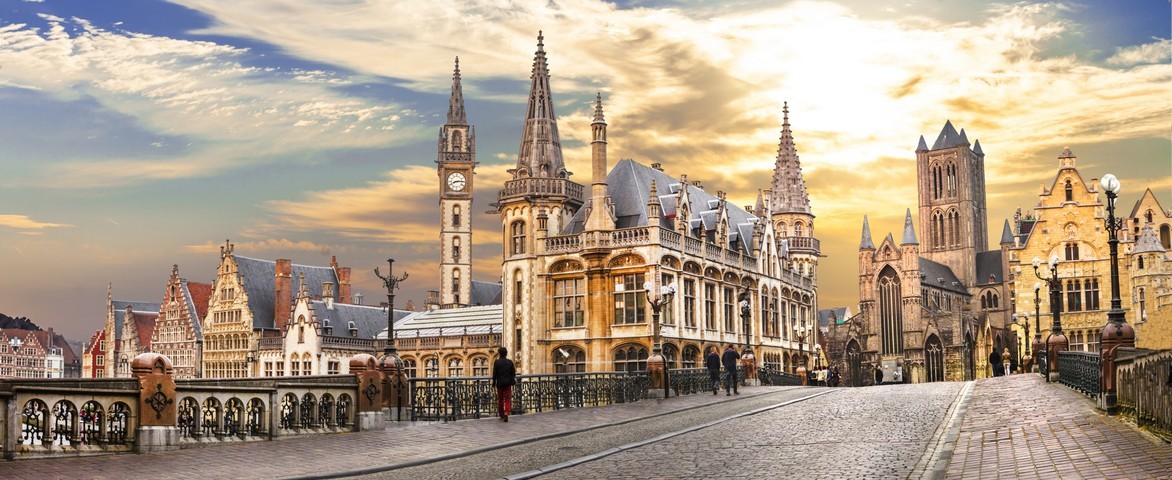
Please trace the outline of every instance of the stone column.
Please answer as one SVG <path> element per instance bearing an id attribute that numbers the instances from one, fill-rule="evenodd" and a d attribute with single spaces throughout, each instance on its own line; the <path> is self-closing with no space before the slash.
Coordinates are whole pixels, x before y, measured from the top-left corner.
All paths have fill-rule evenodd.
<path id="1" fill-rule="evenodd" d="M 382 412 L 382 391 L 383 381 L 381 373 L 378 368 L 378 363 L 374 356 L 367 354 L 358 354 L 350 360 L 349 371 L 355 375 L 357 391 L 356 400 L 355 419 L 354 423 L 356 431 L 380 430 L 385 428 L 385 417 Z"/>
<path id="2" fill-rule="evenodd" d="M 177 424 L 177 399 L 173 365 L 169 358 L 159 353 L 144 353 L 134 358 L 131 364 L 132 375 L 138 380 L 140 395 L 138 407 L 139 420 L 135 438 L 135 452 L 140 453 L 148 453 L 175 450 L 179 449 L 179 430 Z"/>
<path id="3" fill-rule="evenodd" d="M 392 353 L 381 357 L 379 361 L 379 367 L 383 380 L 383 387 L 382 406 L 387 422 L 411 421 L 411 403 L 410 390 L 407 376 L 404 371 L 402 360 L 396 355 Z"/>

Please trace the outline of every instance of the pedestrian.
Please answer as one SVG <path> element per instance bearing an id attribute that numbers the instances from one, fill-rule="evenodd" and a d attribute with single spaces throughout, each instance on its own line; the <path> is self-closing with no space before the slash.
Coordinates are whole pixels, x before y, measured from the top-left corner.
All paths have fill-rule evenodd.
<path id="1" fill-rule="evenodd" d="M 705 364 L 708 370 L 710 377 L 713 395 L 716 395 L 720 387 L 720 374 L 721 360 L 716 347 L 710 347 L 705 360 Z"/>
<path id="2" fill-rule="evenodd" d="M 820 386 L 825 386 L 826 377 L 824 369 L 818 369 L 816 372 L 816 384 Z"/>
<path id="3" fill-rule="evenodd" d="M 841 378 L 840 373 L 837 367 L 832 367 L 830 375 L 831 381 L 831 387 L 836 387 L 839 385 Z"/>
<path id="4" fill-rule="evenodd" d="M 996 351 L 995 347 L 990 353 L 989 358 L 989 362 L 992 369 L 992 373 L 995 378 L 1002 375 L 1000 356 Z"/>
<path id="5" fill-rule="evenodd" d="M 514 362 L 507 358 L 507 349 L 503 346 L 498 349 L 498 358 L 494 363 L 492 373 L 493 383 L 497 391 L 497 405 L 500 422 L 508 422 L 508 416 L 511 410 L 511 397 L 512 389 L 516 382 L 516 374 Z"/>
<path id="6" fill-rule="evenodd" d="M 876 366 L 874 370 L 875 385 L 881 385 L 883 380 L 883 372 L 881 366 Z"/>
<path id="7" fill-rule="evenodd" d="M 725 384 L 726 396 L 730 396 L 735 393 L 739 395 L 737 378 L 737 367 L 740 355 L 734 348 L 732 344 L 728 344 L 721 358 L 725 371 Z"/>
<path id="8" fill-rule="evenodd" d="M 1002 355 L 1002 366 L 1003 376 L 1009 376 L 1013 371 L 1012 366 L 1011 355 L 1008 348 L 1004 348 Z"/>

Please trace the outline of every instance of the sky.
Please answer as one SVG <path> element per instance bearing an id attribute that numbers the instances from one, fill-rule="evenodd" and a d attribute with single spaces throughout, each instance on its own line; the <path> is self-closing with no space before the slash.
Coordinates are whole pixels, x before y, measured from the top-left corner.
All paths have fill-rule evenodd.
<path id="1" fill-rule="evenodd" d="M 823 249 L 819 273 L 821 308 L 857 306 L 857 251 L 864 214 L 878 243 L 889 231 L 899 237 L 905 209 L 917 206 L 913 152 L 920 134 L 931 144 L 947 119 L 982 144 L 985 156 L 991 245 L 997 245 L 1003 221 L 1035 205 L 1040 188 L 1053 183 L 1060 151 L 1069 145 L 1085 179 L 1115 173 L 1122 182 L 1124 215 L 1147 187 L 1172 209 L 1172 8 L 1167 0 L 1004 2 L 944 0 L 760 1 L 333 0 L 328 2 L 187 0 L 95 2 L 88 0 L 0 0 L 0 313 L 28 318 L 76 339 L 86 339 L 103 324 L 107 284 L 116 299 L 160 302 L 173 263 L 187 280 L 211 282 L 227 238 L 239 255 L 327 266 L 332 255 L 354 270 L 353 289 L 372 303 L 386 297 L 372 270 L 394 257 L 396 272 L 409 272 L 395 303 L 422 305 L 427 289 L 438 289 L 438 184 L 434 161 L 437 132 L 445 120 L 454 57 L 459 56 L 469 122 L 477 129 L 476 212 L 486 212 L 515 164 L 536 38 L 543 30 L 567 166 L 577 183 L 588 183 L 591 100 L 600 91 L 606 108 L 610 158 L 662 164 L 667 173 L 701 181 L 708 191 L 724 190 L 736 205 L 752 204 L 759 189 L 767 188 L 777 151 L 782 104 L 786 102 Z M 486 281 L 499 280 L 502 236 L 499 215 L 474 216 L 474 277 Z"/>

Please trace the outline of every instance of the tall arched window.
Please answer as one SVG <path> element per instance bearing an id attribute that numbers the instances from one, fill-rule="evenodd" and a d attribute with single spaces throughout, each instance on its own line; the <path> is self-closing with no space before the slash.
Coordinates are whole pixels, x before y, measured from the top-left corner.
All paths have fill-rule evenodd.
<path id="1" fill-rule="evenodd" d="M 474 357 L 471 361 L 472 367 L 472 375 L 474 376 L 481 377 L 488 376 L 490 373 L 488 361 L 487 357 L 480 356 Z"/>
<path id="2" fill-rule="evenodd" d="M 439 365 L 437 357 L 430 357 L 424 360 L 424 377 L 439 377 Z"/>
<path id="3" fill-rule="evenodd" d="M 882 351 L 884 355 L 902 354 L 903 348 L 903 336 L 901 292 L 899 277 L 895 270 L 888 265 L 881 272 L 878 279 L 879 307 L 879 314 L 881 322 L 882 344 Z"/>
<path id="4" fill-rule="evenodd" d="M 700 362 L 698 361 L 700 353 L 696 346 L 688 345 L 683 349 L 683 353 L 681 357 L 683 368 L 695 368 Z"/>
<path id="5" fill-rule="evenodd" d="M 943 348 L 938 336 L 934 334 L 929 336 L 925 344 L 925 370 L 927 382 L 938 382 L 944 380 L 943 355 Z"/>
<path id="6" fill-rule="evenodd" d="M 1065 201 L 1070 202 L 1068 201 L 1073 201 L 1073 189 L 1071 180 L 1067 179 L 1065 182 Z"/>
<path id="7" fill-rule="evenodd" d="M 514 221 L 511 225 L 510 229 L 511 235 L 511 254 L 516 255 L 525 253 L 526 234 L 524 221 Z"/>
<path id="8" fill-rule="evenodd" d="M 1079 260 L 1079 247 L 1077 243 L 1067 243 L 1065 246 L 1065 254 L 1066 260 Z"/>
<path id="9" fill-rule="evenodd" d="M 457 304 L 461 303 L 460 299 L 461 295 L 460 287 L 461 283 L 460 272 L 459 270 L 453 270 L 452 273 L 451 288 L 453 299 L 453 303 Z"/>
<path id="10" fill-rule="evenodd" d="M 453 227 L 459 227 L 461 224 L 461 206 L 457 204 L 453 206 L 452 221 L 451 223 Z"/>
<path id="11" fill-rule="evenodd" d="M 644 371 L 647 367 L 647 351 L 645 347 L 639 346 L 624 346 L 619 348 L 615 351 L 614 358 L 615 371 L 628 372 Z"/>
<path id="12" fill-rule="evenodd" d="M 458 357 L 453 357 L 448 360 L 447 367 L 447 376 L 452 377 L 459 377 L 464 375 L 464 364 L 462 359 Z"/>
<path id="13" fill-rule="evenodd" d="M 947 193 L 949 197 L 956 197 L 958 187 L 957 172 L 956 165 L 950 162 L 946 167 L 947 173 L 947 185 L 948 191 Z"/>
<path id="14" fill-rule="evenodd" d="M 461 242 L 460 237 L 454 237 L 453 240 L 452 254 L 451 256 L 453 262 L 459 262 L 460 258 Z"/>
<path id="15" fill-rule="evenodd" d="M 961 243 L 961 224 L 959 212 L 955 210 L 951 211 L 952 219 L 952 226 L 953 230 L 951 236 L 951 246 L 959 246 Z"/>
<path id="16" fill-rule="evenodd" d="M 585 352 L 580 348 L 572 346 L 563 346 L 554 349 L 553 353 L 555 369 L 555 373 L 581 373 L 586 371 Z"/>
<path id="17" fill-rule="evenodd" d="M 1160 226 L 1160 240 L 1163 247 L 1167 250 L 1172 248 L 1172 229 L 1169 225 L 1165 224 Z"/>
<path id="18" fill-rule="evenodd" d="M 801 237 L 803 232 L 803 223 L 799 222 L 794 224 L 794 236 L 797 237 Z"/>
<path id="19" fill-rule="evenodd" d="M 452 132 L 452 139 L 451 143 L 453 151 L 462 151 L 463 139 L 462 131 L 456 130 Z"/>
<path id="20" fill-rule="evenodd" d="M 1077 280 L 1068 280 L 1066 284 L 1067 296 L 1067 301 L 1066 310 L 1073 312 L 1082 310 L 1081 305 L 1081 281 L 1076 279 Z"/>

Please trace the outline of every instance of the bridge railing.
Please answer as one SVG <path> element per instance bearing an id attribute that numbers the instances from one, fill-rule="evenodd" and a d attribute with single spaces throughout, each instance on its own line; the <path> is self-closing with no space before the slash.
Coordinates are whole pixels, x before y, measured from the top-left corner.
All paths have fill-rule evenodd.
<path id="1" fill-rule="evenodd" d="M 521 414 L 581 407 L 607 405 L 637 401 L 646 397 L 649 380 L 645 372 L 606 372 L 602 373 L 572 373 L 541 375 L 519 375 L 512 392 L 511 405 L 513 414 Z M 429 378 L 413 378 L 409 380 L 411 400 L 412 419 L 419 421 L 446 421 L 497 416 L 496 390 L 490 377 L 433 377 Z"/>
<path id="2" fill-rule="evenodd" d="M 802 378 L 798 375 L 766 368 L 760 368 L 757 373 L 762 385 L 767 386 L 798 386 L 802 385 Z"/>
<path id="3" fill-rule="evenodd" d="M 1097 398 L 1099 394 L 1101 381 L 1101 370 L 1099 352 L 1061 351 L 1058 354 L 1058 364 L 1059 382 L 1088 396 Z"/>
<path id="4" fill-rule="evenodd" d="M 0 445 L 5 459 L 132 451 L 138 424 L 139 386 L 135 379 L 21 379 L 0 383 L 0 413 Z"/>
<path id="5" fill-rule="evenodd" d="M 1115 361 L 1117 385 L 1117 404 L 1119 408 L 1119 414 L 1134 421 L 1137 425 L 1167 439 L 1172 439 L 1172 350 L 1148 351 L 1120 348 L 1120 353 Z"/>

